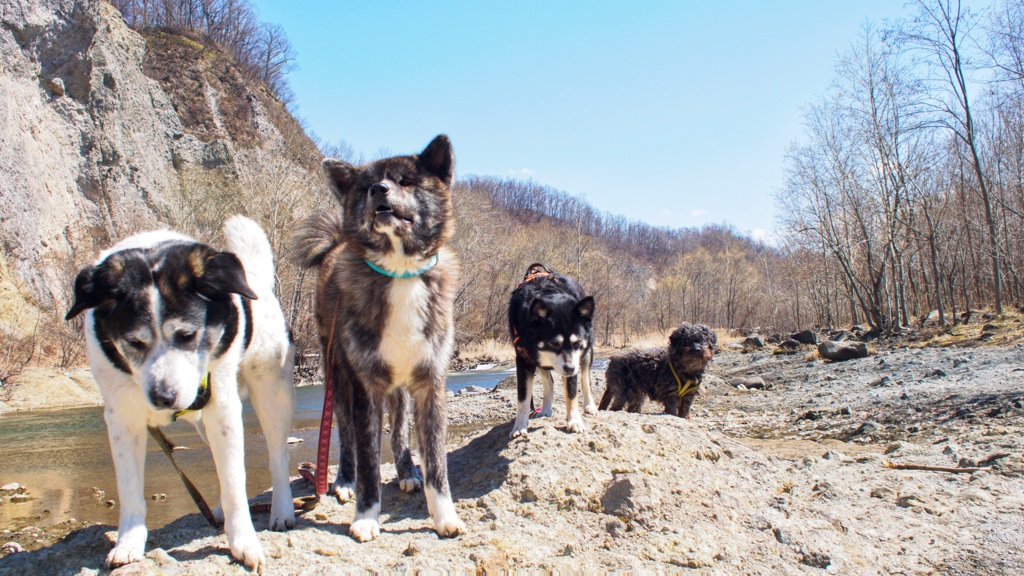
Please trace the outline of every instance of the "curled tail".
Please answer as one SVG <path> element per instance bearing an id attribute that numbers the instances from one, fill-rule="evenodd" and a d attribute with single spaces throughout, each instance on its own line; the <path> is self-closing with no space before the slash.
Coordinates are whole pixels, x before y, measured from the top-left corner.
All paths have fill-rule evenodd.
<path id="1" fill-rule="evenodd" d="M 236 215 L 226 221 L 223 228 L 228 250 L 236 255 L 241 261 L 246 272 L 248 282 L 258 296 L 273 295 L 275 279 L 275 270 L 272 250 L 268 239 L 262 228 L 256 222 L 244 216 Z"/>
<path id="2" fill-rule="evenodd" d="M 343 224 L 340 211 L 333 210 L 314 214 L 301 222 L 292 238 L 291 252 L 298 259 L 302 268 L 310 268 L 318 266 L 333 249 L 343 243 Z"/>

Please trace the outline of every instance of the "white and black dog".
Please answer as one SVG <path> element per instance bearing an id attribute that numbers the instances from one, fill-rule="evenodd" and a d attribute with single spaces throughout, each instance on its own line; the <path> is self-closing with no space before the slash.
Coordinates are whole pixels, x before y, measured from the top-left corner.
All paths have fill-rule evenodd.
<path id="1" fill-rule="evenodd" d="M 388 401 L 392 422 L 392 441 L 401 490 L 413 491 L 423 484 L 429 511 L 438 535 L 446 537 L 463 533 L 466 525 L 458 518 L 449 490 L 446 445 L 446 374 L 453 349 L 453 304 L 459 280 L 459 260 L 444 246 L 454 232 L 454 212 L 451 193 L 454 171 L 453 151 L 448 137 L 439 134 L 420 154 L 387 158 L 358 167 L 330 158 L 322 164 L 342 209 L 313 216 L 301 227 L 293 241 L 302 264 L 318 269 L 316 316 L 326 361 L 325 370 L 336 391 L 335 408 L 341 443 L 339 472 L 333 488 L 340 500 L 351 498 L 354 486 L 357 510 L 349 534 L 363 543 L 379 536 L 380 490 L 380 454 L 384 404 Z M 412 397 L 423 470 L 422 480 L 408 452 L 407 391 Z"/>
<path id="2" fill-rule="evenodd" d="M 579 407 L 578 388 L 582 384 L 584 411 L 589 414 L 596 413 L 591 391 L 590 372 L 593 359 L 593 333 L 592 324 L 595 302 L 574 279 L 551 271 L 541 264 L 535 263 L 529 267 L 523 281 L 513 291 L 509 307 L 509 325 L 516 353 L 518 396 L 518 409 L 511 437 L 526 435 L 532 407 L 532 387 L 534 376 L 539 374 L 544 386 L 544 397 L 540 415 L 550 417 L 552 413 L 553 391 L 553 372 L 562 376 L 566 395 L 567 432 L 584 432 L 584 427 Z"/>
<path id="3" fill-rule="evenodd" d="M 270 529 L 283 530 L 294 525 L 295 518 L 288 473 L 287 437 L 290 431 L 293 405 L 292 349 L 284 317 L 274 293 L 274 266 L 270 244 L 259 225 L 245 217 L 234 216 L 223 227 L 229 251 L 220 251 L 172 231 L 156 231 L 133 236 L 102 252 L 94 264 L 83 269 L 75 280 L 75 299 L 66 319 L 86 311 L 84 329 L 91 368 L 105 401 L 104 415 L 114 460 L 121 508 L 117 542 L 105 561 L 108 568 L 142 560 L 148 533 L 145 523 L 144 469 L 148 427 L 166 425 L 178 416 L 191 421 L 211 447 L 220 483 L 220 507 L 232 556 L 250 568 L 261 569 L 265 563 L 263 548 L 252 525 L 246 492 L 240 386 L 247 388 L 268 444 L 273 491 Z"/>

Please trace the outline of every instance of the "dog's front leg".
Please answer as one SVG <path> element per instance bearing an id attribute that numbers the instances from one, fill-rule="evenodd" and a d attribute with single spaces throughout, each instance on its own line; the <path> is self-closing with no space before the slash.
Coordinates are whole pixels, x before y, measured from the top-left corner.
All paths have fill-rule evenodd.
<path id="1" fill-rule="evenodd" d="M 237 391 L 237 381 L 235 375 L 214 373 L 211 379 L 215 385 L 210 402 L 202 412 L 220 484 L 220 500 L 224 518 L 225 531 L 232 556 L 248 568 L 262 571 L 265 561 L 263 548 L 256 535 L 250 516 L 246 491 L 246 480 L 244 456 L 244 435 L 242 423 L 242 406 Z"/>
<path id="2" fill-rule="evenodd" d="M 458 517 L 450 493 L 447 470 L 446 436 L 447 418 L 447 400 L 444 394 L 444 378 L 442 375 L 437 382 L 420 384 L 413 394 L 415 405 L 415 422 L 420 448 L 425 480 L 424 487 L 428 508 L 438 535 L 442 537 L 451 537 L 465 532 L 466 526 Z"/>
<path id="3" fill-rule="evenodd" d="M 409 493 L 417 491 L 422 487 L 422 478 L 412 459 L 409 443 L 409 432 L 408 413 L 409 396 L 403 388 L 396 388 L 389 397 L 389 408 L 391 428 L 391 444 L 397 470 L 400 490 Z"/>
<path id="4" fill-rule="evenodd" d="M 566 428 L 567 432 L 576 433 L 580 433 L 584 432 L 584 426 L 580 410 L 578 394 L 579 375 L 563 377 L 566 399 L 566 405 L 567 423 Z"/>
<path id="5" fill-rule="evenodd" d="M 366 542 L 379 536 L 380 490 L 380 457 L 383 414 L 383 397 L 366 390 L 362 382 L 354 382 L 351 391 L 353 395 L 351 412 L 353 435 L 356 453 L 356 510 L 354 519 L 349 531 L 350 535 L 359 542 Z"/>
<path id="6" fill-rule="evenodd" d="M 532 410 L 532 384 L 535 368 L 528 366 L 526 362 L 517 354 L 516 358 L 517 378 L 517 389 L 518 409 L 514 425 L 510 437 L 526 436 L 530 414 Z"/>
<path id="7" fill-rule="evenodd" d="M 597 408 L 594 402 L 592 391 L 592 382 L 591 367 L 593 360 L 593 349 L 591 346 L 581 360 L 581 384 L 583 395 L 583 409 L 586 414 L 597 414 Z"/>
<path id="8" fill-rule="evenodd" d="M 295 515 L 289 476 L 289 457 L 287 445 L 288 436 L 291 430 L 294 401 L 294 392 L 291 376 L 291 361 L 287 360 L 278 373 L 270 375 L 255 374 L 249 380 L 249 387 L 252 405 L 258 416 L 267 444 L 272 484 L 272 505 L 269 523 L 269 528 L 276 531 L 287 530 L 295 525 Z"/>
<path id="9" fill-rule="evenodd" d="M 144 493 L 144 471 L 147 437 L 147 418 L 150 410 L 144 399 L 126 393 L 116 398 L 107 398 L 104 413 L 114 463 L 120 503 L 120 513 L 117 542 L 106 558 L 105 564 L 108 569 L 143 560 L 148 532 L 145 524 L 146 504 Z"/>
<path id="10" fill-rule="evenodd" d="M 552 371 L 540 368 L 537 373 L 543 385 L 543 403 L 539 415 L 543 417 L 551 417 L 553 413 L 554 381 Z"/>

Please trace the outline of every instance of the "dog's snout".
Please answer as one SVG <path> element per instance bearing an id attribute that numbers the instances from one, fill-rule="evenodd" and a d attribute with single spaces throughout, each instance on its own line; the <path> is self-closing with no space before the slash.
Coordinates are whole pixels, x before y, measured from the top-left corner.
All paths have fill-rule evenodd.
<path id="1" fill-rule="evenodd" d="M 177 393 L 162 383 L 153 387 L 149 394 L 150 400 L 154 407 L 161 409 L 168 409 L 173 407 L 177 399 Z"/>
<path id="2" fill-rule="evenodd" d="M 371 195 L 387 196 L 391 188 L 384 182 L 378 182 L 370 187 L 369 191 Z"/>

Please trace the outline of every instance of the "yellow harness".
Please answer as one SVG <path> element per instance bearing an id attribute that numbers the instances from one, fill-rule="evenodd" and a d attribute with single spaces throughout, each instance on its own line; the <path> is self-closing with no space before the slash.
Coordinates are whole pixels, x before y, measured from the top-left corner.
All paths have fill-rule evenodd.
<path id="1" fill-rule="evenodd" d="M 668 362 L 671 371 L 677 382 L 677 395 L 681 398 L 690 392 L 695 391 L 700 385 L 700 379 L 695 379 L 687 380 L 684 385 L 677 373 L 670 358 Z"/>

